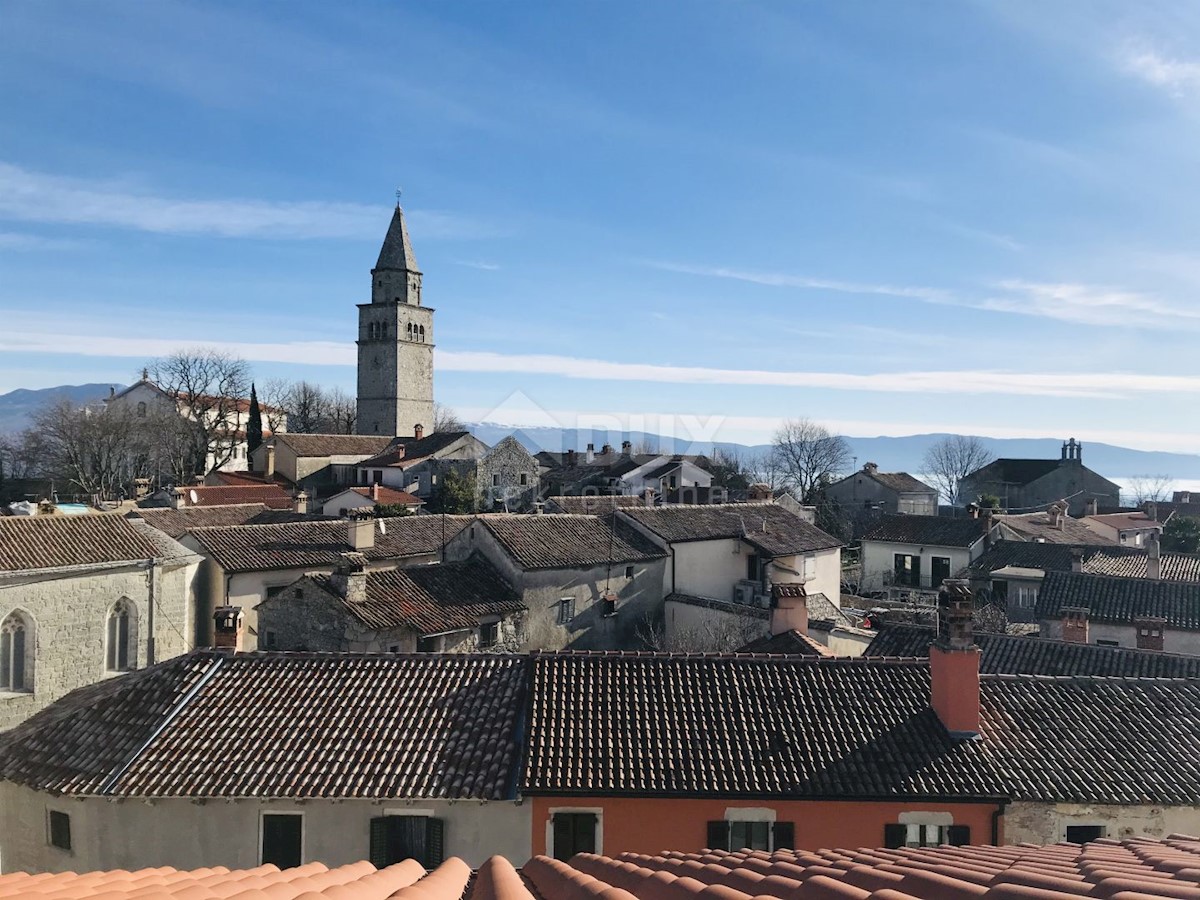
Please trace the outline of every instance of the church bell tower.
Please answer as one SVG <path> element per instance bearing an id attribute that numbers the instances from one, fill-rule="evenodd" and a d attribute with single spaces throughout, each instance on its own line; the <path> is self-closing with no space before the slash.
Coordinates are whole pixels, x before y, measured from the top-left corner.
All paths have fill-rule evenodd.
<path id="1" fill-rule="evenodd" d="M 357 431 L 360 435 L 413 436 L 420 425 L 427 434 L 433 429 L 433 309 L 422 304 L 422 274 L 417 267 L 402 209 L 398 202 L 372 275 L 371 303 L 359 304 L 358 345 Z"/>

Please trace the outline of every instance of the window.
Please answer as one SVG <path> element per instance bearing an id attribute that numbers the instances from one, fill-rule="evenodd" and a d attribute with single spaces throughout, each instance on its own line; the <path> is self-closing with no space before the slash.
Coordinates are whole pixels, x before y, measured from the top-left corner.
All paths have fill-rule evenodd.
<path id="1" fill-rule="evenodd" d="M 617 612 L 617 598 L 615 593 L 609 592 L 601 599 L 601 613 L 602 617 L 606 617 L 615 616 Z"/>
<path id="2" fill-rule="evenodd" d="M 0 690 L 15 692 L 31 691 L 33 686 L 27 658 L 28 650 L 32 645 L 30 639 L 30 630 L 25 619 L 18 612 L 13 612 L 0 623 Z"/>
<path id="3" fill-rule="evenodd" d="M 1067 826 L 1065 838 L 1067 842 L 1081 844 L 1101 839 L 1106 836 L 1106 828 L 1102 825 L 1077 825 L 1075 826 Z"/>
<path id="4" fill-rule="evenodd" d="M 123 598 L 110 609 L 107 622 L 106 667 L 108 671 L 127 671 L 133 668 L 133 657 L 131 653 L 131 634 L 132 608 L 128 600 Z"/>
<path id="5" fill-rule="evenodd" d="M 433 653 L 440 652 L 441 648 L 441 638 L 438 636 L 423 636 L 418 638 L 417 645 L 417 651 L 421 653 Z"/>
<path id="6" fill-rule="evenodd" d="M 920 587 L 921 558 L 914 555 L 894 554 L 894 584 L 901 586 Z"/>
<path id="7" fill-rule="evenodd" d="M 493 474 L 492 479 L 492 486 L 500 486 L 500 474 Z"/>
<path id="8" fill-rule="evenodd" d="M 567 861 L 578 853 L 596 853 L 598 817 L 594 812 L 555 812 L 552 817 L 552 852 L 555 859 Z"/>
<path id="9" fill-rule="evenodd" d="M 1038 586 L 1034 585 L 1018 585 L 1016 588 L 1016 597 L 1017 605 L 1022 608 L 1031 609 L 1035 607 L 1038 599 Z"/>
<path id="10" fill-rule="evenodd" d="M 934 556 L 931 561 L 931 587 L 936 588 L 940 586 L 944 580 L 950 577 L 950 558 L 946 557 L 940 557 Z"/>
<path id="11" fill-rule="evenodd" d="M 388 323 L 385 322 L 380 324 L 380 335 L 381 339 L 386 339 L 388 335 Z"/>
<path id="12" fill-rule="evenodd" d="M 419 327 L 419 338 L 421 342 L 425 342 L 425 329 L 423 325 Z"/>
<path id="13" fill-rule="evenodd" d="M 707 822 L 707 845 L 709 849 L 735 851 L 745 849 L 769 851 L 794 848 L 794 823 L 754 819 L 749 820 L 719 820 Z"/>
<path id="14" fill-rule="evenodd" d="M 479 646 L 482 648 L 489 648 L 495 646 L 498 641 L 498 622 L 481 624 L 479 634 Z"/>
<path id="15" fill-rule="evenodd" d="M 265 599 L 273 599 L 283 593 L 286 588 L 286 585 L 277 585 L 273 586 L 267 586 L 265 592 Z"/>
<path id="16" fill-rule="evenodd" d="M 65 850 L 72 850 L 71 838 L 70 819 L 69 814 L 60 811 L 50 810 L 48 828 L 50 845 Z"/>
<path id="17" fill-rule="evenodd" d="M 884 840 L 885 847 L 892 849 L 907 847 L 933 847 L 945 844 L 956 846 L 970 845 L 970 827 L 965 825 L 946 825 L 922 823 L 898 823 L 885 825 Z"/>
<path id="18" fill-rule="evenodd" d="M 264 648 L 268 650 L 273 650 L 278 649 L 277 638 L 276 632 L 273 630 L 267 629 L 264 634 Z"/>
<path id="19" fill-rule="evenodd" d="M 521 473 L 519 477 L 519 485 L 524 486 L 528 484 L 528 473 Z"/>
<path id="20" fill-rule="evenodd" d="M 265 864 L 273 864 L 282 869 L 293 868 L 302 864 L 303 815 L 299 813 L 263 813 L 261 819 L 261 852 L 260 863 Z"/>
<path id="21" fill-rule="evenodd" d="M 560 625 L 568 625 L 574 617 L 575 613 L 575 597 L 565 597 L 559 599 L 557 615 L 557 623 Z"/>
<path id="22" fill-rule="evenodd" d="M 631 565 L 626 567 L 625 572 L 625 577 L 628 579 L 633 579 L 635 574 L 634 566 Z"/>
<path id="23" fill-rule="evenodd" d="M 747 567 L 746 576 L 747 580 L 758 581 L 759 577 L 759 555 L 751 553 L 747 558 Z"/>
<path id="24" fill-rule="evenodd" d="M 138 402 L 136 409 L 136 413 L 137 417 L 142 418 L 146 417 L 147 413 L 147 405 L 144 401 L 142 402 Z"/>
<path id="25" fill-rule="evenodd" d="M 436 868 L 444 859 L 444 825 L 443 820 L 427 816 L 415 815 L 392 815 L 370 819 L 369 859 L 378 868 L 384 868 L 410 858 L 415 860 L 427 869 Z"/>
<path id="26" fill-rule="evenodd" d="M 413 332 L 414 332 L 413 324 L 411 322 L 407 324 L 406 334 L 407 332 L 407 339 L 411 341 L 414 336 Z"/>
<path id="27" fill-rule="evenodd" d="M 401 653 L 401 645 L 397 643 L 393 643 L 388 645 L 387 652 L 392 653 Z"/>

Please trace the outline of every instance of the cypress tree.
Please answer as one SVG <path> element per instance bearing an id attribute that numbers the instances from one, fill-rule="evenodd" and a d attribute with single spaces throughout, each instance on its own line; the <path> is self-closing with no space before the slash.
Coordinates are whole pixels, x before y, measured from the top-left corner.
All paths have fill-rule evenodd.
<path id="1" fill-rule="evenodd" d="M 263 431 L 261 413 L 255 387 L 252 382 L 250 394 L 249 408 L 246 429 L 248 455 L 253 453 L 261 444 Z"/>

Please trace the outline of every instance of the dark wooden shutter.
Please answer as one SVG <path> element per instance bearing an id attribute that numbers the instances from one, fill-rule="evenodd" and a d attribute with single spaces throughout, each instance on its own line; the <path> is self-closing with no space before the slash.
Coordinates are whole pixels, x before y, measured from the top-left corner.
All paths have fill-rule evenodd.
<path id="1" fill-rule="evenodd" d="M 554 844 L 553 848 L 554 858 L 567 862 L 574 853 L 574 844 L 573 821 L 571 815 L 559 813 L 553 816 L 553 836 Z"/>
<path id="2" fill-rule="evenodd" d="M 392 864 L 390 842 L 389 817 L 379 817 L 370 819 L 369 848 L 369 860 L 378 870 Z"/>
<path id="3" fill-rule="evenodd" d="M 444 859 L 444 820 L 437 818 L 426 818 L 426 831 L 425 864 L 426 868 L 431 869 L 441 864 Z"/>
<path id="4" fill-rule="evenodd" d="M 594 853 L 596 848 L 597 815 L 589 813 L 582 813 L 573 815 L 574 823 L 574 853 Z"/>
<path id="5" fill-rule="evenodd" d="M 884 844 L 885 848 L 894 849 L 902 848 L 906 845 L 907 839 L 907 826 L 903 824 L 886 824 L 884 830 Z"/>
<path id="6" fill-rule="evenodd" d="M 789 850 L 794 849 L 794 822 L 775 822 L 772 827 L 773 833 L 773 850 L 787 849 Z"/>
<path id="7" fill-rule="evenodd" d="M 716 820 L 707 822 L 707 848 L 717 850 L 729 850 L 730 829 L 728 821 L 723 820 Z"/>
<path id="8" fill-rule="evenodd" d="M 948 828 L 948 844 L 955 846 L 965 846 L 970 845 L 970 826 L 964 825 L 950 825 Z"/>

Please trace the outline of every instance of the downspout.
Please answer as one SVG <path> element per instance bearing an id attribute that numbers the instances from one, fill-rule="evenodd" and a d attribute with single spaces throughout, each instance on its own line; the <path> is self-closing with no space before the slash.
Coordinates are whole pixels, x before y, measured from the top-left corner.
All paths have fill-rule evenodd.
<path id="1" fill-rule="evenodd" d="M 157 599 L 156 580 L 156 568 L 153 559 L 149 559 L 147 569 L 148 595 L 147 636 L 147 665 L 153 665 L 156 661 L 154 612 Z"/>
<path id="2" fill-rule="evenodd" d="M 991 815 L 991 844 L 994 846 L 1000 846 L 1000 821 L 1004 813 L 1009 800 L 1000 800 Z"/>

